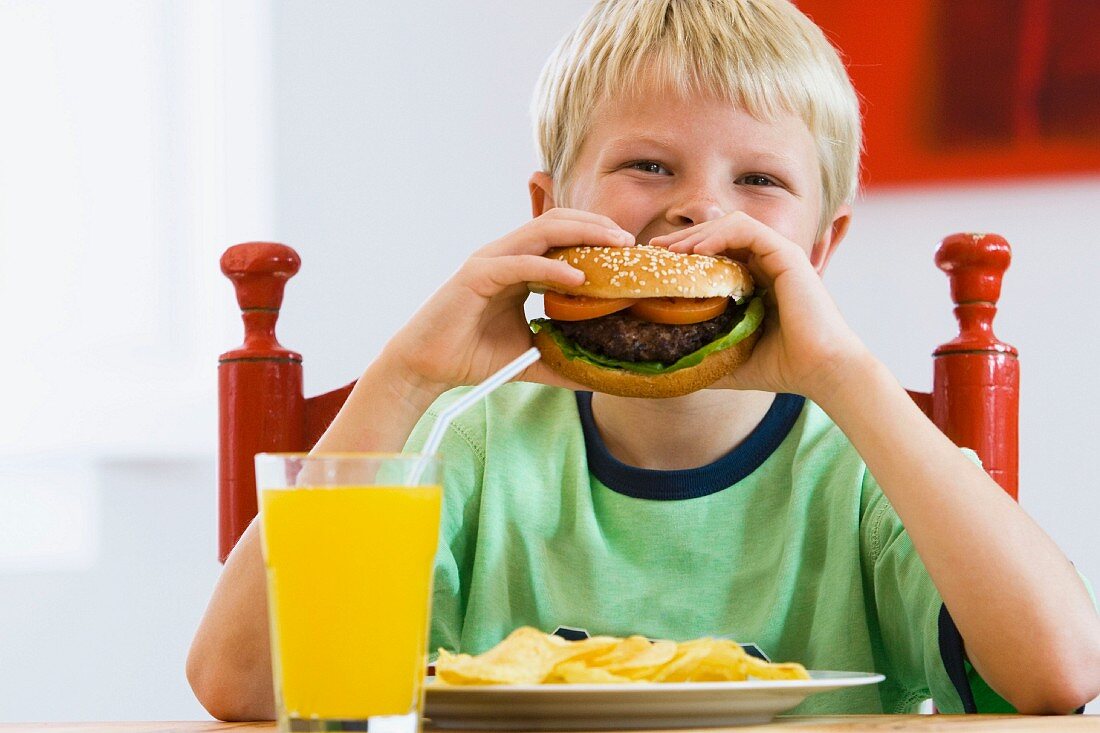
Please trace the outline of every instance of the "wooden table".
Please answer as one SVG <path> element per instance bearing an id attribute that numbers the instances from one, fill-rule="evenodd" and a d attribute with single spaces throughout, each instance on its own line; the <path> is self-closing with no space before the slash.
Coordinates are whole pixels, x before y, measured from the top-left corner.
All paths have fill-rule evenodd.
<path id="1" fill-rule="evenodd" d="M 966 715 L 844 715 L 840 716 L 781 716 L 775 722 L 765 725 L 730 728 L 692 729 L 709 733 L 746 733 L 766 731 L 843 733 L 848 732 L 918 731 L 940 731 L 966 733 L 982 731 L 1063 731 L 1100 730 L 1100 715 L 1052 717 L 1030 716 Z M 234 723 L 208 722 L 136 722 L 0 724 L 0 731 L 47 733 L 219 733 L 246 731 L 275 732 L 274 722 Z M 425 727 L 426 733 L 444 733 L 444 729 L 433 728 Z"/>

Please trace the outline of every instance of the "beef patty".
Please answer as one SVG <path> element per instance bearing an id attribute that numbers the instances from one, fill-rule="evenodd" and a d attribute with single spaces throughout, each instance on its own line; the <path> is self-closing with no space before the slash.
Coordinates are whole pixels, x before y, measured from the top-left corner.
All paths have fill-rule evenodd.
<path id="1" fill-rule="evenodd" d="M 642 320 L 622 311 L 597 318 L 580 321 L 553 321 L 568 339 L 591 352 L 626 362 L 658 362 L 667 366 L 727 333 L 742 319 L 747 303 L 739 306 L 731 302 L 726 310 L 715 318 L 695 324 L 679 325 L 658 324 Z"/>

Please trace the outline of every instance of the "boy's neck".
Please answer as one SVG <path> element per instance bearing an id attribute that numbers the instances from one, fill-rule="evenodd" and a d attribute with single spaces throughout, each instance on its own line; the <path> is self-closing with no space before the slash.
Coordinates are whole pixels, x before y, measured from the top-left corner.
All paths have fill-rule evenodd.
<path id="1" fill-rule="evenodd" d="M 703 390 L 680 398 L 656 400 L 617 397 L 595 392 L 592 401 L 592 414 L 601 437 L 612 456 L 627 465 L 654 470 L 670 470 L 694 468 L 714 462 L 742 443 L 761 421 L 773 402 L 775 394 L 766 392 L 719 390 Z"/>

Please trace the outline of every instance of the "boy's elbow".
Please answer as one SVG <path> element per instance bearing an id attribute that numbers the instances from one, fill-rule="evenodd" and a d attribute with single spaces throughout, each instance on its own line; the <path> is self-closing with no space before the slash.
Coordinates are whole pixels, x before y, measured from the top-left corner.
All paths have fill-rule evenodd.
<path id="1" fill-rule="evenodd" d="M 1096 689 L 1070 683 L 1045 690 L 1029 691 L 1009 701 L 1018 712 L 1023 715 L 1057 715 L 1070 714 L 1081 708 L 1095 698 L 1100 691 Z"/>
<path id="2" fill-rule="evenodd" d="M 1072 655 L 1062 655 L 1060 664 L 1056 664 L 1046 673 L 1007 700 L 1022 714 L 1044 715 L 1072 713 L 1100 696 L 1100 643 L 1095 648 Z"/>
<path id="3" fill-rule="evenodd" d="M 269 691 L 250 689 L 243 678 L 218 660 L 218 655 L 212 655 L 192 645 L 186 661 L 186 677 L 198 701 L 211 716 L 219 720 L 230 722 L 260 720 L 271 720 L 274 716 L 272 695 Z"/>
<path id="4" fill-rule="evenodd" d="M 186 677 L 197 700 L 212 717 L 225 721 L 239 720 L 234 715 L 231 700 L 233 696 L 224 693 L 225 685 L 220 682 L 218 671 L 213 664 L 193 645 L 188 655 L 186 665 Z"/>

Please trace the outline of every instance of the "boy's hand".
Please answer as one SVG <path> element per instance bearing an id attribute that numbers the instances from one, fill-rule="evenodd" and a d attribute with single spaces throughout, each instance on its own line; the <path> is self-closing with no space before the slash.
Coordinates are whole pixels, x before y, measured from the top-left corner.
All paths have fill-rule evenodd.
<path id="1" fill-rule="evenodd" d="M 717 383 L 714 387 L 799 393 L 819 402 L 827 397 L 835 380 L 840 379 L 849 365 L 856 364 L 867 355 L 866 349 L 844 321 L 803 248 L 741 211 L 651 240 L 652 245 L 668 247 L 673 252 L 729 256 L 747 263 L 758 289 L 767 289 L 765 300 L 767 311 L 763 333 L 748 361 Z"/>
<path id="2" fill-rule="evenodd" d="M 542 257 L 552 247 L 577 245 L 624 246 L 635 244 L 634 236 L 604 216 L 578 210 L 554 208 L 474 253 L 387 344 L 385 354 L 401 371 L 410 384 L 437 394 L 455 386 L 479 383 L 532 345 L 532 335 L 522 307 L 529 293 L 527 283 L 543 281 L 576 286 L 584 281 L 584 273 L 568 264 Z M 524 371 L 517 379 L 582 389 L 551 372 L 539 362 Z"/>

